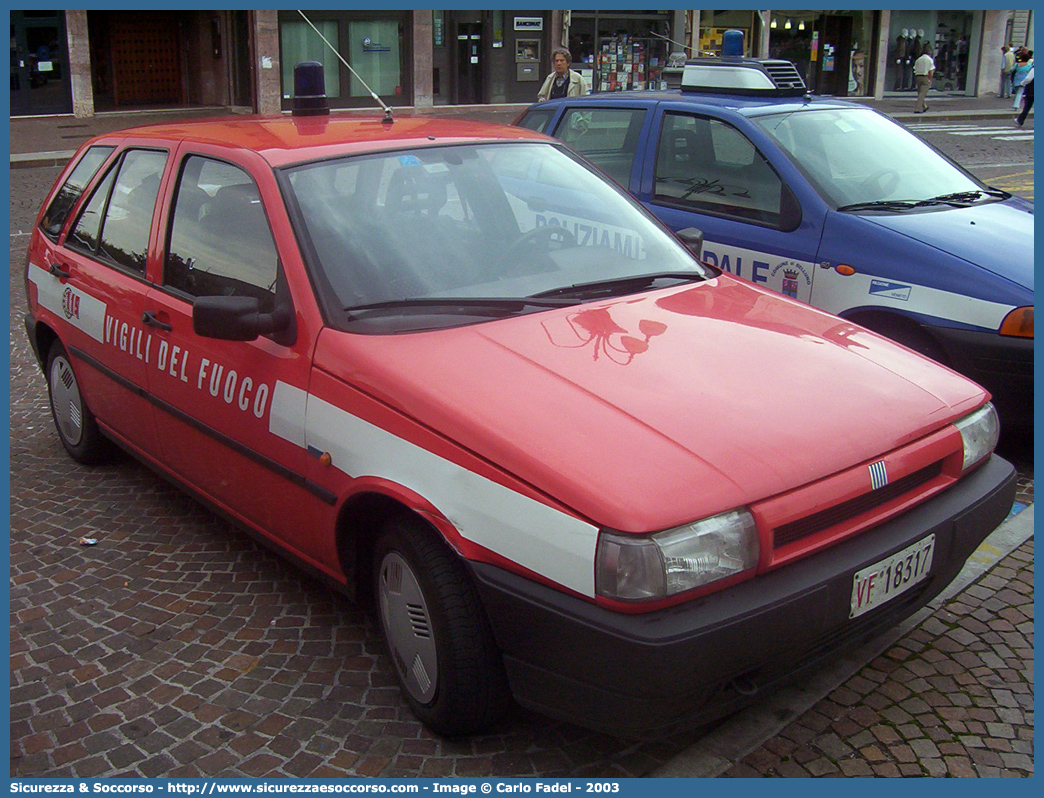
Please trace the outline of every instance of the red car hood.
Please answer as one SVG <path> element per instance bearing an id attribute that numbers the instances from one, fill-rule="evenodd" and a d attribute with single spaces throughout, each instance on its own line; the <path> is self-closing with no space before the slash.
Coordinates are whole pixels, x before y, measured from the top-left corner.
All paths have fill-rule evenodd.
<path id="1" fill-rule="evenodd" d="M 936 429 L 980 405 L 987 394 L 968 379 L 850 323 L 724 276 L 706 283 L 435 332 L 382 336 L 323 333 L 315 364 L 394 407 L 560 501 L 598 525 L 636 532 L 662 529 L 768 497 L 873 458 Z"/>

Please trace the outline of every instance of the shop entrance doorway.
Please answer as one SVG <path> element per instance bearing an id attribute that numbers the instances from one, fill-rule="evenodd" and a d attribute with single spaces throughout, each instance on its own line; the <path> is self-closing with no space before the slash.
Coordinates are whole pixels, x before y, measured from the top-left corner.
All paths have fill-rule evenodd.
<path id="1" fill-rule="evenodd" d="M 12 11 L 10 13 L 11 58 L 10 75 L 10 114 L 17 115 L 68 113 L 72 111 L 66 37 L 63 12 L 51 11 Z"/>
<path id="2" fill-rule="evenodd" d="M 458 22 L 456 26 L 455 49 L 456 58 L 454 104 L 478 104 L 484 102 L 484 59 L 482 35 L 483 27 L 482 22 Z"/>

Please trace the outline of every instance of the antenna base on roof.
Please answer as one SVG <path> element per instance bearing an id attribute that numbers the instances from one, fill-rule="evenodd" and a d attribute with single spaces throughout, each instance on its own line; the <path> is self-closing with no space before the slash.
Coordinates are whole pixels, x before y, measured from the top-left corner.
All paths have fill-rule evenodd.
<path id="1" fill-rule="evenodd" d="M 384 112 L 382 120 L 382 124 L 392 124 L 394 121 L 392 114 L 392 108 L 386 106 Z"/>

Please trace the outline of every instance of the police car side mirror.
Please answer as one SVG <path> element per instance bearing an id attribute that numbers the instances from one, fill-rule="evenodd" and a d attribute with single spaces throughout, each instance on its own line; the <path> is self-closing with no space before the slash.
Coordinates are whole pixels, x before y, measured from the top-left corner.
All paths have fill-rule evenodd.
<path id="1" fill-rule="evenodd" d="M 697 258 L 701 258 L 704 235 L 702 230 L 693 227 L 689 227 L 677 231 L 676 235 L 682 242 Z"/>
<path id="2" fill-rule="evenodd" d="M 289 314 L 279 310 L 272 313 L 261 313 L 258 298 L 250 296 L 206 296 L 196 298 L 193 303 L 193 329 L 196 334 L 205 337 L 234 341 L 251 341 L 262 335 L 270 335 L 286 329 L 289 325 Z"/>

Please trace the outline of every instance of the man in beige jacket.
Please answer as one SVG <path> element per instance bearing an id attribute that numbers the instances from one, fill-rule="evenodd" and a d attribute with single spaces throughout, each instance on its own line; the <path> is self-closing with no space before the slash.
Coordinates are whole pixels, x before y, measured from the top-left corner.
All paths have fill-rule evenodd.
<path id="1" fill-rule="evenodd" d="M 552 60 L 554 71 L 546 78 L 539 91 L 537 97 L 538 101 L 568 96 L 572 97 L 587 95 L 590 91 L 589 86 L 583 76 L 568 67 L 572 62 L 571 52 L 564 48 L 556 48 L 552 53 Z"/>

